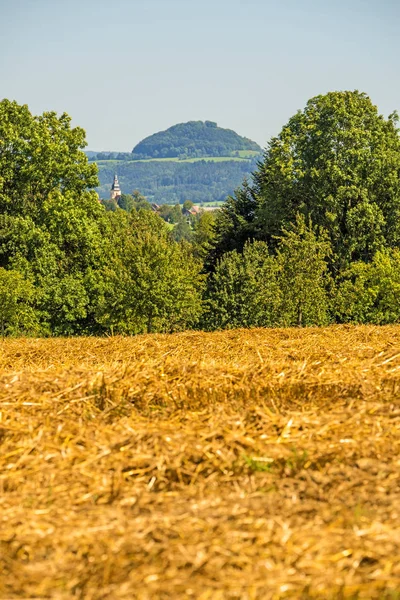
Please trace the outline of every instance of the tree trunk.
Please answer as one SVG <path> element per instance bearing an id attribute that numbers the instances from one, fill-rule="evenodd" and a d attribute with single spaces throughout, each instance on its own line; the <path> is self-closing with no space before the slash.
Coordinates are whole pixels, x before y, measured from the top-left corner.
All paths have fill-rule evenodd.
<path id="1" fill-rule="evenodd" d="M 147 333 L 152 333 L 152 312 L 150 312 L 148 316 L 147 331 Z"/>
<path id="2" fill-rule="evenodd" d="M 298 327 L 302 327 L 302 309 L 301 304 L 299 304 L 298 309 Z"/>

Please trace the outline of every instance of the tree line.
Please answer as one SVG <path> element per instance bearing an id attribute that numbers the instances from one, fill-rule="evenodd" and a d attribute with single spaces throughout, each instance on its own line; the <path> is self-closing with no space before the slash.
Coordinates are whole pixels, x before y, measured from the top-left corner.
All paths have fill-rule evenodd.
<path id="1" fill-rule="evenodd" d="M 27 107 L 4 99 L 0 104 L 0 331 L 2 335 L 94 335 L 178 331 L 189 328 L 213 329 L 243 327 L 306 326 L 334 323 L 392 323 L 400 321 L 400 145 L 397 113 L 384 118 L 364 93 L 356 92 L 334 92 L 313 98 L 270 141 L 250 180 L 244 182 L 214 216 L 206 212 L 192 219 L 175 206 L 164 209 L 165 216 L 152 212 L 141 194 L 124 198 L 125 205 L 106 211 L 93 190 L 98 184 L 96 166 L 84 155 L 85 133 L 81 128 L 72 128 L 69 116 L 49 112 L 34 117 Z"/>
<path id="2" fill-rule="evenodd" d="M 137 161 L 103 161 L 98 163 L 100 185 L 97 189 L 101 197 L 108 197 L 110 184 L 116 171 L 117 171 L 122 190 L 128 191 L 138 189 L 150 201 L 159 204 L 170 204 L 183 203 L 187 198 L 194 199 L 198 203 L 216 202 L 223 201 L 242 183 L 244 177 L 250 177 L 251 173 L 256 167 L 256 159 L 229 161 L 213 162 L 209 160 L 202 160 L 192 163 L 168 161 L 143 162 Z"/>

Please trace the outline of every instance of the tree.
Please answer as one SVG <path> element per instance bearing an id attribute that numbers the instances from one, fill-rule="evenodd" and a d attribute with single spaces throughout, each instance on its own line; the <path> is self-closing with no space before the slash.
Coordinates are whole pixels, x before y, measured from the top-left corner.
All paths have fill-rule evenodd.
<path id="1" fill-rule="evenodd" d="M 115 199 L 101 199 L 101 204 L 105 209 L 105 210 L 114 212 L 118 210 L 119 207 L 118 204 Z"/>
<path id="2" fill-rule="evenodd" d="M 279 309 L 281 301 L 281 293 L 279 285 L 279 275 L 277 262 L 274 257 L 269 254 L 268 247 L 264 242 L 248 243 L 244 245 L 243 253 L 239 253 L 235 250 L 227 253 L 219 260 L 214 271 L 209 277 L 205 305 L 205 310 L 202 321 L 203 326 L 207 329 L 228 329 L 240 327 L 272 326 L 279 323 Z"/>
<path id="3" fill-rule="evenodd" d="M 0 215 L 0 265 L 9 269 L 16 270 L 35 285 L 35 305 L 40 322 L 45 330 L 61 335 L 98 331 L 94 316 L 96 289 L 95 281 L 100 275 L 101 268 L 106 260 L 106 242 L 108 235 L 108 225 L 106 214 L 98 202 L 94 202 L 91 193 L 81 194 L 78 203 L 74 194 L 56 192 L 49 195 L 42 207 L 41 216 L 34 219 L 27 215 Z"/>
<path id="4" fill-rule="evenodd" d="M 339 321 L 344 322 L 386 324 L 400 322 L 400 251 L 396 249 L 379 251 L 375 254 L 371 263 L 357 262 L 352 264 L 347 271 L 343 273 L 338 284 L 335 300 L 335 312 Z"/>
<path id="5" fill-rule="evenodd" d="M 120 178 L 124 183 L 127 189 L 136 187 L 153 203 L 160 205 L 166 203 L 172 205 L 182 202 L 188 198 L 196 198 L 196 204 L 225 200 L 228 195 L 233 194 L 234 190 L 242 184 L 244 177 L 249 176 L 256 167 L 256 159 L 234 161 L 229 159 L 219 162 L 214 162 L 210 160 L 200 160 L 195 162 L 175 161 L 145 161 L 131 160 L 120 161 L 116 164 L 109 161 L 98 162 L 99 174 L 101 184 L 99 192 L 101 197 L 109 198 L 110 183 L 116 169 Z"/>
<path id="6" fill-rule="evenodd" d="M 89 188 L 98 186 L 97 169 L 95 163 L 90 163 L 82 149 L 86 146 L 84 130 L 78 127 L 71 128 L 71 118 L 64 112 L 59 118 L 55 112 L 46 112 L 39 116 L 33 116 L 26 105 L 22 106 L 8 100 L 2 100 L 0 104 L 0 213 L 39 215 L 44 201 L 50 193 L 57 190 L 62 193 L 69 191 L 79 195 Z"/>
<path id="7" fill-rule="evenodd" d="M 175 225 L 171 231 L 171 235 L 174 240 L 178 242 L 183 241 L 181 240 L 191 241 L 193 237 L 193 233 L 191 228 L 187 220 L 181 215 L 180 219 Z"/>
<path id="8" fill-rule="evenodd" d="M 215 235 L 216 211 L 202 211 L 193 226 L 193 242 L 195 249 L 196 255 L 203 260 L 204 260 L 207 255 L 210 251 Z"/>
<path id="9" fill-rule="evenodd" d="M 117 201 L 117 205 L 122 209 L 128 212 L 130 212 L 134 207 L 134 200 L 132 196 L 128 194 L 120 194 L 122 195 L 118 197 Z"/>
<path id="10" fill-rule="evenodd" d="M 304 110 L 293 116 L 277 137 L 272 139 L 265 153 L 263 161 L 255 175 L 255 193 L 260 203 L 259 215 L 261 227 L 267 239 L 278 234 L 294 219 L 297 211 L 312 219 L 314 224 L 324 227 L 329 235 L 336 256 L 342 265 L 357 259 L 370 260 L 376 250 L 384 245 L 395 246 L 400 243 L 400 142 L 397 126 L 398 119 L 395 113 L 385 119 L 364 93 L 354 92 L 333 92 L 313 98 L 307 104 Z"/>
<path id="11" fill-rule="evenodd" d="M 277 240 L 277 254 L 271 254 L 266 243 L 261 241 L 247 242 L 241 254 L 235 250 L 227 253 L 219 260 L 214 271 L 209 277 L 206 298 L 206 309 L 203 319 L 205 327 L 209 329 L 262 326 L 286 326 L 323 325 L 329 323 L 329 306 L 327 290 L 330 286 L 331 282 L 327 272 L 327 259 L 332 251 L 325 231 L 316 232 L 311 224 L 307 225 L 300 214 L 290 229 L 283 231 L 283 235 Z"/>
<path id="12" fill-rule="evenodd" d="M 151 210 L 151 204 L 147 201 L 146 197 L 141 194 L 138 190 L 134 190 L 132 193 L 133 203 L 133 207 L 136 211 L 141 209 L 146 210 Z"/>
<path id="13" fill-rule="evenodd" d="M 39 329 L 39 325 L 32 303 L 34 299 L 34 288 L 30 281 L 25 280 L 21 274 L 15 271 L 7 270 L 0 267 L 0 332 L 3 339 L 6 334 L 37 333 Z"/>
<path id="14" fill-rule="evenodd" d="M 194 203 L 193 202 L 189 200 L 185 200 L 183 204 L 182 209 L 185 210 L 189 211 L 194 205 Z"/>
<path id="15" fill-rule="evenodd" d="M 248 180 L 245 180 L 241 188 L 236 189 L 234 196 L 229 196 L 217 214 L 215 225 L 215 235 L 206 263 L 207 270 L 212 271 L 216 263 L 225 253 L 233 250 L 242 251 L 247 241 L 259 237 L 257 234 L 257 210 L 259 203 L 252 187 Z"/>
<path id="16" fill-rule="evenodd" d="M 132 150 L 133 158 L 181 157 L 204 156 L 230 156 L 232 152 L 236 150 L 261 151 L 260 147 L 254 142 L 237 134 L 231 130 L 219 128 L 216 123 L 209 121 L 204 122 L 198 121 L 192 121 L 185 123 L 177 124 L 164 131 L 156 133 L 139 142 Z"/>
<path id="17" fill-rule="evenodd" d="M 277 263 L 279 267 L 280 275 L 279 281 L 282 302 L 279 308 L 281 324 L 286 326 L 323 325 L 329 323 L 329 307 L 327 289 L 330 282 L 327 272 L 327 264 L 326 259 L 331 255 L 331 247 L 326 232 L 322 230 L 319 234 L 312 228 L 311 222 L 307 226 L 303 216 L 298 215 L 295 223 L 289 230 L 283 230 L 283 235 L 278 238 Z"/>
<path id="18" fill-rule="evenodd" d="M 79 128 L 70 129 L 70 118 L 65 113 L 58 118 L 55 113 L 45 113 L 41 116 L 32 116 L 27 107 L 5 100 L 0 103 L 0 266 L 19 273 L 34 285 L 36 314 L 43 330 L 58 334 L 69 334 L 99 331 L 94 316 L 96 281 L 105 257 L 104 248 L 108 225 L 104 209 L 100 204 L 96 193 L 87 189 L 97 185 L 96 166 L 89 164 L 82 149 L 85 145 L 85 132 Z"/>
<path id="19" fill-rule="evenodd" d="M 354 260 L 370 261 L 376 251 L 385 247 L 398 247 L 400 243 L 400 143 L 397 114 L 393 113 L 386 120 L 363 92 L 329 92 L 312 98 L 303 110 L 294 115 L 283 128 L 280 134 L 269 142 L 263 158 L 253 175 L 253 183 L 247 183 L 227 201 L 221 211 L 215 244 L 208 260 L 211 267 L 224 252 L 236 248 L 240 251 L 247 239 L 261 239 L 267 241 L 272 250 L 276 247 L 277 239 L 299 213 L 327 231 L 334 251 L 329 262 L 334 270 L 345 268 Z"/>
<path id="20" fill-rule="evenodd" d="M 110 258 L 104 267 L 97 314 L 98 321 L 108 330 L 128 334 L 158 331 L 177 331 L 195 325 L 201 312 L 201 296 L 204 277 L 200 275 L 201 264 L 193 258 L 190 248 L 173 241 L 165 224 L 159 216 L 149 211 L 134 212 L 130 214 L 120 211 L 116 213 L 108 213 L 112 228 L 107 254 Z"/>

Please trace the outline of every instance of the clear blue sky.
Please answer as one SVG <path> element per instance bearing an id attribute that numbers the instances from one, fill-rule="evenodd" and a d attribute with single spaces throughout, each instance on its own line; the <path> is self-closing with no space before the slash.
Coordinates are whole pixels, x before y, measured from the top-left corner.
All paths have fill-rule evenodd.
<path id="1" fill-rule="evenodd" d="M 219 0 L 0 0 L 0 96 L 26 103 L 35 114 L 48 110 L 70 113 L 74 123 L 86 129 L 89 149 L 130 151 L 143 137 L 177 123 L 192 120 L 213 120 L 255 140 L 263 146 L 310 97 L 332 90 L 357 89 L 367 92 L 384 115 L 400 107 L 400 81 L 398 60 L 400 55 L 400 0 Z"/>

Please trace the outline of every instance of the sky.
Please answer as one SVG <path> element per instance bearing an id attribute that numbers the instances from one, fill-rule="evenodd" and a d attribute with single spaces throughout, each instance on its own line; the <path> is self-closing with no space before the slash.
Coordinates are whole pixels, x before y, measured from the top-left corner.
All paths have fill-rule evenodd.
<path id="1" fill-rule="evenodd" d="M 193 120 L 212 120 L 256 141 L 263 147 L 311 97 L 335 90 L 359 90 L 367 93 L 385 116 L 400 107 L 400 82 L 398 60 L 400 53 L 400 0 L 224 0 L 0 0 L 0 96 L 28 105 L 34 115 L 50 110 L 69 113 L 73 123 L 86 129 L 89 150 L 129 151 L 144 137 L 178 123 Z"/>

